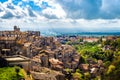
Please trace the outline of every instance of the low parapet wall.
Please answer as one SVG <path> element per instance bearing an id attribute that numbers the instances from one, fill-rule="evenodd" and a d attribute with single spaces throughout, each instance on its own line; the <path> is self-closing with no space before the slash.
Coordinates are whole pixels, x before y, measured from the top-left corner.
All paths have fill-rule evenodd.
<path id="1" fill-rule="evenodd" d="M 29 71 L 30 69 L 30 64 L 31 62 L 29 58 L 19 55 L 15 55 L 13 56 L 4 56 L 4 57 L 8 62 L 10 66 L 14 66 L 19 65 L 23 67 L 26 71 Z"/>

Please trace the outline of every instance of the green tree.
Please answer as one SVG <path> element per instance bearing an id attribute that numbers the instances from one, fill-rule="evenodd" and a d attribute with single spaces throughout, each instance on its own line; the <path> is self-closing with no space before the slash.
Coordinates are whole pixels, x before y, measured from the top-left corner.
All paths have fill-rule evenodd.
<path id="1" fill-rule="evenodd" d="M 19 75 L 20 69 L 21 68 L 16 67 L 15 70 L 17 77 Z"/>
<path id="2" fill-rule="evenodd" d="M 4 67 L 4 68 L 0 68 L 0 80 L 18 80 L 22 78 L 24 78 L 23 73 L 21 72 L 21 69 L 20 69 L 20 72 L 18 74 L 16 74 L 15 68 L 16 69 L 16 67 Z M 17 75 L 18 75 L 18 76 Z"/>
<path id="3" fill-rule="evenodd" d="M 84 74 L 84 80 L 89 80 L 90 78 L 90 74 L 91 73 L 87 72 L 85 73 Z"/>
<path id="4" fill-rule="evenodd" d="M 110 74 L 114 71 L 116 67 L 113 65 L 111 65 L 108 67 L 107 74 Z"/>
<path id="5" fill-rule="evenodd" d="M 82 79 L 83 75 L 80 73 L 77 72 L 73 73 L 73 79 L 76 80 L 84 80 Z"/>
<path id="6" fill-rule="evenodd" d="M 104 54 L 106 62 L 107 61 L 112 61 L 114 57 L 113 54 L 114 52 L 111 50 L 106 50 Z"/>

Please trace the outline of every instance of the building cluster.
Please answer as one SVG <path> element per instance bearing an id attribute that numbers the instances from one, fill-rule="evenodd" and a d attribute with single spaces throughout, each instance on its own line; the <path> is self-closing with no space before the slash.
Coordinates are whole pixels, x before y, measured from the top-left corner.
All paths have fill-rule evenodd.
<path id="1" fill-rule="evenodd" d="M 67 68 L 74 70 L 79 65 L 80 55 L 76 53 L 75 49 L 68 45 L 64 45 L 59 42 L 58 40 L 53 37 L 43 37 L 41 36 L 39 31 L 25 31 L 23 32 L 19 30 L 21 29 L 16 26 L 14 26 L 14 31 L 0 31 L 0 55 L 5 56 L 21 55 L 26 57 L 29 58 L 30 58 L 30 72 L 34 75 L 42 72 L 38 71 L 40 72 L 37 71 L 41 68 L 46 68 L 58 71 L 62 74 L 62 70 L 63 71 Z M 56 79 L 59 80 L 61 79 Z M 64 76 L 63 77 L 64 79 Z"/>
<path id="2" fill-rule="evenodd" d="M 104 74 L 105 66 L 104 68 L 103 61 L 101 60 L 96 61 L 98 62 L 93 61 L 95 60 L 89 59 L 87 60 L 88 64 L 81 64 L 79 65 L 79 69 L 82 69 L 80 70 L 84 73 L 83 74 L 87 72 L 91 73 L 90 74 L 91 78 L 93 78 L 100 75 Z"/>
<path id="3" fill-rule="evenodd" d="M 8 56 L 9 55 L 10 55 L 12 54 L 10 53 L 15 54 L 17 47 L 18 47 L 16 42 L 17 42 L 22 39 L 24 40 L 25 39 L 29 36 L 35 36 L 33 35 L 37 36 L 40 36 L 40 32 L 38 31 L 28 31 L 22 32 L 19 30 L 21 29 L 16 26 L 14 26 L 14 30 L 12 31 L 0 31 L 0 54 L 5 55 L 7 55 L 5 54 L 6 52 Z M 8 50 L 9 49 L 11 50 Z"/>
<path id="4" fill-rule="evenodd" d="M 61 36 L 56 36 L 57 41 L 58 41 L 63 44 L 68 44 L 66 43 L 70 42 L 70 44 L 79 44 L 83 43 L 83 45 L 86 41 L 87 42 L 91 43 L 96 42 L 109 40 L 114 40 L 112 41 L 116 40 L 117 36 L 116 37 L 112 36 L 98 36 L 100 37 L 92 36 L 80 36 L 72 35 L 74 36 L 66 35 L 59 35 Z"/>
<path id="5" fill-rule="evenodd" d="M 104 70 L 104 68 L 102 63 L 103 62 L 99 60 L 98 62 L 88 61 L 91 63 L 87 64 L 82 64 L 80 55 L 76 53 L 76 51 L 72 46 L 65 44 L 65 43 L 69 41 L 75 44 L 83 43 L 84 45 L 84 42 L 98 42 L 99 40 L 99 38 L 93 37 L 84 37 L 74 36 L 70 36 L 64 37 L 66 36 L 50 37 L 45 37 L 41 36 L 39 31 L 26 31 L 22 32 L 17 26 L 14 26 L 14 30 L 12 31 L 0 31 L 0 55 L 5 56 L 21 55 L 30 59 L 29 65 L 29 69 L 31 73 L 35 79 L 40 79 L 44 78 L 50 80 L 47 78 L 54 78 L 58 80 L 64 80 L 64 76 L 65 77 L 62 73 L 63 72 L 67 69 L 69 69 L 73 71 L 76 71 L 77 68 L 81 69 L 84 72 L 88 72 L 88 70 L 91 74 L 98 75 L 100 75 L 96 73 L 101 73 L 100 71 Z M 110 39 L 114 39 L 110 37 L 107 38 L 102 38 L 103 40 Z M 59 72 L 60 73 L 54 72 L 54 75 L 51 70 L 54 70 Z M 51 75 L 58 76 L 59 74 L 59 79 L 55 77 L 54 77 Z M 49 75 L 49 77 L 47 76 L 45 75 Z M 105 48 L 106 50 L 106 47 Z M 44 72 L 45 71 L 47 72 Z M 42 75 L 44 76 L 41 76 Z M 42 77 L 39 77 L 40 76 Z"/>
<path id="6" fill-rule="evenodd" d="M 100 37 L 91 37 L 87 36 L 89 37 L 83 36 L 79 37 L 81 36 L 57 36 L 57 39 L 60 43 L 65 44 L 70 44 L 68 45 L 77 44 L 84 44 L 86 42 L 92 43 L 93 42 L 98 42 L 100 40 Z M 106 39 L 107 38 L 105 38 L 101 38 L 104 42 Z"/>
<path id="7" fill-rule="evenodd" d="M 71 49 L 73 48 L 69 46 L 62 46 L 64 45 L 61 46 L 58 48 L 51 51 L 50 49 L 46 50 L 43 50 L 38 53 L 38 54 L 33 57 L 32 56 L 33 64 L 37 63 L 35 64 L 38 64 L 43 67 L 47 67 L 58 71 L 61 71 L 67 68 L 71 69 L 75 69 L 78 65 L 80 57 L 74 50 L 75 49 Z"/>
<path id="8" fill-rule="evenodd" d="M 77 36 L 72 35 L 74 36 L 68 36 L 64 35 L 62 36 L 58 36 L 56 37 L 57 41 L 58 41 L 63 44 L 65 44 L 70 41 L 70 42 L 74 44 L 78 44 L 80 42 L 78 41 L 82 39 L 82 38 L 78 36 Z"/>

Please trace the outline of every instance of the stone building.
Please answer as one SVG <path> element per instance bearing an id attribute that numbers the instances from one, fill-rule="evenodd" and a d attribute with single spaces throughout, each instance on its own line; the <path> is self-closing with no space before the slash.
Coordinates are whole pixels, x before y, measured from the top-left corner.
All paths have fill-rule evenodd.
<path id="1" fill-rule="evenodd" d="M 32 76 L 34 80 L 65 80 L 65 77 L 63 73 L 62 75 L 62 73 L 57 71 L 51 70 L 50 69 L 41 67 L 41 68 L 36 69 L 36 72 L 32 71 L 31 72 Z"/>
<path id="2" fill-rule="evenodd" d="M 27 71 L 31 70 L 30 69 L 30 59 L 26 57 L 19 55 L 15 55 L 13 56 L 6 56 L 4 57 L 8 62 L 10 66 L 19 66 L 26 70 Z"/>
<path id="3" fill-rule="evenodd" d="M 62 71 L 63 69 L 63 62 L 59 61 L 58 59 L 52 58 L 50 60 L 49 58 L 50 66 L 51 68 L 58 71 Z"/>
<path id="4" fill-rule="evenodd" d="M 16 44 L 16 38 L 14 37 L 0 37 L 0 53 L 3 55 L 11 55 L 9 54 L 13 52 L 13 49 L 12 49 Z M 8 51 L 8 49 L 9 49 L 9 50 Z"/>

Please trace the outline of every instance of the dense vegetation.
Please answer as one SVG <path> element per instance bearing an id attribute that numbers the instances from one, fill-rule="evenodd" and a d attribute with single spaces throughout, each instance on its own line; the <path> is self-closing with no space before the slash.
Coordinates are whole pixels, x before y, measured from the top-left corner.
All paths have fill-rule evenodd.
<path id="1" fill-rule="evenodd" d="M 24 78 L 23 74 L 20 68 L 18 67 L 3 67 L 5 68 L 0 68 L 0 80 L 19 80 L 23 78 Z"/>
<path id="2" fill-rule="evenodd" d="M 118 37 L 114 38 L 116 39 L 108 39 L 105 41 L 99 40 L 98 42 L 88 43 L 90 42 L 85 42 L 82 44 L 72 44 L 72 45 L 77 51 L 81 56 L 83 60 L 83 63 L 87 64 L 88 62 L 86 61 L 90 58 L 95 61 L 97 62 L 97 60 L 102 60 L 105 68 L 104 72 L 101 76 L 97 76 L 93 79 L 97 80 L 101 78 L 103 80 L 119 80 L 120 78 L 119 74 L 120 76 L 120 38 Z M 73 77 L 77 77 L 76 76 L 81 80 L 89 80 L 90 76 L 89 71 L 88 73 L 84 73 L 84 74 L 80 71 L 78 72 L 77 70 L 76 73 L 73 74 Z"/>
<path id="3" fill-rule="evenodd" d="M 91 57 L 93 56 L 91 55 L 95 55 L 93 54 L 99 52 L 97 51 L 101 51 L 101 50 L 100 46 L 96 43 L 90 43 L 86 42 L 83 44 L 77 45 L 73 45 L 77 51 L 80 55 L 86 57 L 86 58 Z"/>

